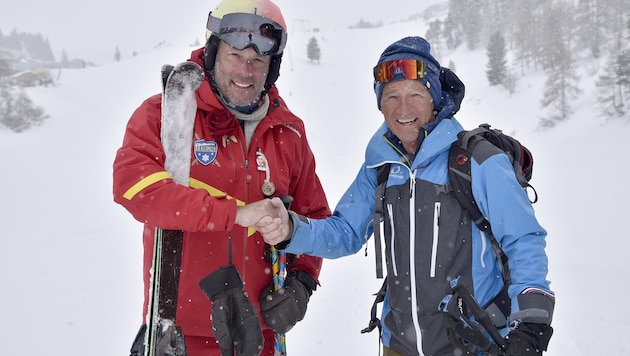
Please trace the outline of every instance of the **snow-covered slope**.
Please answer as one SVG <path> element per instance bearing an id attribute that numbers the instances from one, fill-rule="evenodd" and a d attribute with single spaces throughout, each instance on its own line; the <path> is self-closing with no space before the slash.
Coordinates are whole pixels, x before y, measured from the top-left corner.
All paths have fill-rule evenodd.
<path id="1" fill-rule="evenodd" d="M 0 255 L 0 338 L 6 355 L 126 355 L 141 319 L 141 226 L 121 207 L 113 203 L 111 192 L 111 166 L 128 118 L 141 101 L 160 90 L 159 70 L 162 64 L 186 60 L 192 48 L 172 46 L 141 54 L 125 61 L 82 70 L 63 70 L 55 87 L 29 89 L 29 95 L 51 115 L 44 125 L 19 135 L 0 130 L 0 220 L 2 229 Z M 630 274 L 625 255 L 628 250 L 626 202 L 630 200 L 630 192 L 626 189 L 624 144 L 630 128 L 621 122 L 603 124 L 597 113 L 592 77 L 582 72 L 583 97 L 575 103 L 576 113 L 570 120 L 547 132 L 534 130 L 544 113 L 538 105 L 545 76 L 537 72 L 519 79 L 515 95 L 486 84 L 484 51 L 472 53 L 462 49 L 441 56 L 443 65 L 453 61 L 457 73 L 466 84 L 468 90 L 458 118 L 468 128 L 486 121 L 514 135 L 533 150 L 535 162 L 533 184 L 541 197 L 535 207 L 541 222 L 549 230 L 548 245 L 552 286 L 558 297 L 554 326 L 556 330 L 547 355 L 630 355 L 630 347 L 623 342 L 625 323 L 630 314 L 621 303 L 630 289 L 624 281 Z M 316 155 L 319 173 L 332 207 L 357 173 L 366 143 L 382 121 L 372 89 L 372 68 L 385 46 L 405 36 L 425 34 L 425 22 L 392 25 L 377 29 L 292 34 L 283 61 L 278 88 L 292 110 L 306 121 L 308 137 Z M 372 242 L 366 258 L 362 252 L 350 257 L 325 261 L 319 290 L 312 297 L 306 318 L 287 335 L 289 355 L 377 355 L 378 336 L 374 333 L 362 336 L 359 331 L 367 325 L 373 296 L 382 283 L 375 279 Z M 319 65 L 306 60 L 306 46 L 311 36 L 316 36 L 323 55 Z"/>

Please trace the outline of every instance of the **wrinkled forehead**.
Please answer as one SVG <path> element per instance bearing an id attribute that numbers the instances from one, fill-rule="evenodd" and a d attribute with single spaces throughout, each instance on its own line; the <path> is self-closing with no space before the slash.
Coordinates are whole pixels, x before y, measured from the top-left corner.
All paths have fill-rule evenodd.
<path id="1" fill-rule="evenodd" d="M 389 82 L 384 85 L 383 90 L 383 94 L 385 94 L 403 90 L 409 90 L 416 91 L 430 95 L 429 91 L 421 81 L 416 79 L 403 79 L 399 80 L 394 80 Z"/>

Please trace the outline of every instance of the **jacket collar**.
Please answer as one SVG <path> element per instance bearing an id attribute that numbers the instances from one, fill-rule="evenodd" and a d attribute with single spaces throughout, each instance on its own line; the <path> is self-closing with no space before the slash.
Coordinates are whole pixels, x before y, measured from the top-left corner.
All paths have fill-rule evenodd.
<path id="1" fill-rule="evenodd" d="M 442 119 L 424 139 L 416 156 L 412 163 L 412 167 L 416 167 L 423 166 L 430 162 L 435 156 L 449 149 L 451 144 L 457 139 L 457 134 L 464 129 L 459 122 L 453 117 Z M 375 133 L 368 144 L 366 151 L 366 165 L 369 167 L 375 167 L 381 165 L 386 162 L 396 162 L 403 161 L 400 150 L 391 144 L 387 138 L 393 136 L 384 122 Z"/>

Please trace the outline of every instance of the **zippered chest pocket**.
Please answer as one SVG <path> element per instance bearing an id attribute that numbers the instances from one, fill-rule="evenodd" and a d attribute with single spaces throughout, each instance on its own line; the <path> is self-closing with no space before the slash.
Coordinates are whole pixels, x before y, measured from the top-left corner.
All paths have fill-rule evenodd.
<path id="1" fill-rule="evenodd" d="M 444 186 L 435 185 L 418 179 L 413 190 L 409 193 L 409 185 L 393 186 L 388 187 L 385 193 L 384 232 L 388 269 L 388 273 L 396 276 L 402 273 L 410 273 L 418 280 L 429 279 L 441 279 L 446 278 L 469 267 L 455 260 L 467 261 L 471 253 L 470 238 L 471 231 L 469 220 L 465 218 L 464 211 L 452 195 Z"/>

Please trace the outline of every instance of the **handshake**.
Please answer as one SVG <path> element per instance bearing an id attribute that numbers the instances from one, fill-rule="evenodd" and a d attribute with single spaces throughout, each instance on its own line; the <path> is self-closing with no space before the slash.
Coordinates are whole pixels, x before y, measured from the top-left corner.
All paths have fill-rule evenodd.
<path id="1" fill-rule="evenodd" d="M 291 219 L 283 201 L 277 197 L 269 199 L 265 199 L 242 206 L 237 207 L 237 211 L 235 219 L 235 224 L 245 227 L 255 227 L 262 235 L 265 242 L 271 245 L 276 245 L 291 238 L 293 228 Z"/>

